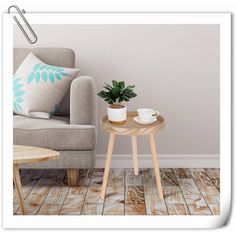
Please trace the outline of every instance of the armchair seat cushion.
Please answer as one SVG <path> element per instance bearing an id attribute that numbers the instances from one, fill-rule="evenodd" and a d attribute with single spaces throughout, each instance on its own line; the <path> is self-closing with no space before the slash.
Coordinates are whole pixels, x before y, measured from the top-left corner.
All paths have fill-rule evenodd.
<path id="1" fill-rule="evenodd" d="M 95 126 L 91 125 L 71 125 L 69 122 L 69 117 L 55 116 L 48 120 L 21 116 L 22 115 L 14 115 L 14 126 L 14 144 L 19 145 L 37 146 L 57 150 L 93 150 L 95 147 L 96 133 Z"/>

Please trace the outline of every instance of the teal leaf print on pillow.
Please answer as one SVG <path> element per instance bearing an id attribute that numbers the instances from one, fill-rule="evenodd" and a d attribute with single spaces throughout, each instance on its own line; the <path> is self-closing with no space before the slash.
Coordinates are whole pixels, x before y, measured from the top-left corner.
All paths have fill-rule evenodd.
<path id="1" fill-rule="evenodd" d="M 19 76 L 15 75 L 13 78 L 13 97 L 14 95 L 13 104 L 13 109 L 16 111 L 20 111 L 24 110 L 22 108 L 22 104 L 24 101 L 23 96 L 25 93 L 24 89 L 23 91 L 22 89 L 23 85 L 24 84 L 20 83 L 21 79 Z"/>
<path id="2" fill-rule="evenodd" d="M 46 83 L 48 78 L 47 72 L 43 71 L 41 75 L 42 78 Z"/>
<path id="3" fill-rule="evenodd" d="M 68 74 L 64 72 L 60 72 L 60 75 L 65 76 L 69 75 Z"/>
<path id="4" fill-rule="evenodd" d="M 57 73 L 55 73 L 55 77 L 59 80 L 61 80 L 61 76 Z"/>
<path id="5" fill-rule="evenodd" d="M 53 73 L 50 72 L 49 75 L 49 79 L 53 84 L 54 82 L 54 77 Z"/>
<path id="6" fill-rule="evenodd" d="M 27 79 L 27 83 L 29 84 L 33 81 L 36 81 L 38 84 L 41 80 L 41 79 L 46 82 L 50 81 L 51 83 L 55 83 L 56 80 L 60 80 L 64 77 L 69 75 L 64 71 L 66 69 L 64 68 L 53 66 L 49 66 L 51 65 L 37 63 L 37 64 L 33 66 L 32 72 L 30 72 Z"/>
<path id="7" fill-rule="evenodd" d="M 46 67 L 46 65 L 41 65 L 39 69 L 42 70 L 44 70 Z"/>
<path id="8" fill-rule="evenodd" d="M 38 71 L 35 75 L 35 79 L 38 84 L 40 80 L 40 73 Z"/>
<path id="9" fill-rule="evenodd" d="M 27 80 L 28 84 L 33 81 L 35 77 L 35 73 L 33 72 L 32 71 L 29 75 Z"/>
<path id="10" fill-rule="evenodd" d="M 40 65 L 41 64 L 37 64 L 33 67 L 33 71 L 37 71 L 39 69 Z"/>

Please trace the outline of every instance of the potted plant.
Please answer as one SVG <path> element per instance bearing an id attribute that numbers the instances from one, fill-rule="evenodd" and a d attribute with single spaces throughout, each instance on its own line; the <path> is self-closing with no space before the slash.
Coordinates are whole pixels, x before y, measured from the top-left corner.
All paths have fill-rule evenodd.
<path id="1" fill-rule="evenodd" d="M 135 86 L 131 85 L 126 87 L 124 81 L 120 81 L 112 80 L 112 85 L 105 83 L 105 86 L 103 86 L 104 90 L 103 90 L 97 94 L 99 96 L 105 100 L 109 105 L 107 108 L 107 112 L 109 121 L 114 124 L 121 124 L 125 123 L 127 116 L 127 108 L 123 103 L 124 101 L 127 102 L 132 98 L 136 97 L 137 96 L 133 91 L 133 90 Z"/>

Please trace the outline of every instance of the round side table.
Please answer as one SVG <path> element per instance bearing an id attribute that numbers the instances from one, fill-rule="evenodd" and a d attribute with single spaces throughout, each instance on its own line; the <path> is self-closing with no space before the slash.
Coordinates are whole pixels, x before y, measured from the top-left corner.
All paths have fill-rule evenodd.
<path id="1" fill-rule="evenodd" d="M 163 199 L 163 193 L 161 183 L 160 174 L 157 157 L 157 151 L 154 134 L 162 130 L 165 124 L 163 116 L 158 116 L 156 121 L 154 123 L 147 125 L 142 125 L 137 123 L 132 119 L 136 116 L 138 116 L 137 112 L 128 112 L 127 119 L 125 123 L 120 125 L 117 125 L 110 123 L 107 116 L 104 116 L 101 121 L 101 128 L 110 133 L 107 153 L 107 157 L 105 165 L 105 169 L 103 179 L 103 183 L 102 187 L 101 198 L 104 199 L 107 185 L 110 168 L 110 164 L 111 162 L 113 149 L 116 135 L 126 135 L 131 136 L 132 144 L 133 161 L 134 169 L 134 174 L 138 176 L 138 169 L 137 146 L 137 136 L 148 135 L 149 139 L 152 156 L 153 163 L 156 179 L 157 187 L 159 194 L 160 199 Z"/>
<path id="2" fill-rule="evenodd" d="M 14 145 L 13 156 L 13 177 L 17 195 L 19 202 L 21 211 L 23 215 L 25 214 L 24 199 L 24 197 L 22 191 L 22 187 L 19 170 L 19 166 L 17 165 L 24 163 L 32 163 L 57 159 L 59 155 L 59 152 L 53 150 L 36 147 L 28 146 Z"/>

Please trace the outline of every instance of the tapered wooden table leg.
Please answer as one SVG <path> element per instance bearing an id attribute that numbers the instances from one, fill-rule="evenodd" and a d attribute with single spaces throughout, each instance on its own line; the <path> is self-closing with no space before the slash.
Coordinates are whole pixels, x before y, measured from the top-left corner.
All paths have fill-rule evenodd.
<path id="1" fill-rule="evenodd" d="M 13 174 L 14 182 L 16 190 L 17 196 L 19 203 L 21 211 L 21 212 L 24 216 L 25 212 L 24 201 L 24 197 L 22 192 L 22 188 L 20 176 L 18 164 L 14 164 L 13 167 Z"/>
<path id="2" fill-rule="evenodd" d="M 152 132 L 149 136 L 150 145 L 151 149 L 153 162 L 154 168 L 156 179 L 157 187 L 160 199 L 163 199 L 163 194 L 161 182 L 160 173 L 158 164 L 157 155 L 157 150 L 155 140 L 154 134 Z"/>
<path id="3" fill-rule="evenodd" d="M 133 161 L 134 170 L 134 174 L 137 175 L 138 175 L 138 166 L 137 151 L 137 137 L 135 136 L 131 136 L 132 144 Z"/>
<path id="4" fill-rule="evenodd" d="M 115 135 L 114 133 L 110 133 L 109 144 L 108 143 L 107 157 L 106 161 L 104 174 L 103 178 L 103 182 L 101 195 L 101 199 L 104 199 L 105 197 L 106 190 L 108 179 L 110 169 L 110 165 L 112 157 L 112 155 L 115 139 Z"/>

